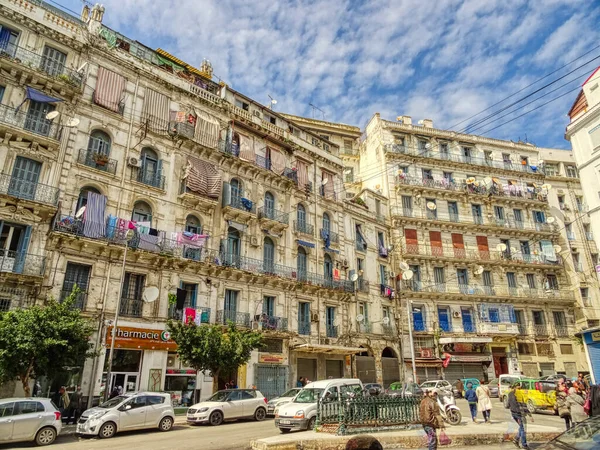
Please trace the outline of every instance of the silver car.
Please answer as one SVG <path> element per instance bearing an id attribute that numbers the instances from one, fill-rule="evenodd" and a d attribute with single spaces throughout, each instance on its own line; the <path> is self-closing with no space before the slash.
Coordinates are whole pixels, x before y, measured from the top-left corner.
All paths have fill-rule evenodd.
<path id="1" fill-rule="evenodd" d="M 50 399 L 42 398 L 10 398 L 6 399 L 0 399 L 0 443 L 14 442 L 33 441 L 38 445 L 47 445 L 52 444 L 60 433 L 62 428 L 61 414 L 57 409 Z"/>
<path id="2" fill-rule="evenodd" d="M 267 402 L 267 415 L 274 415 L 275 409 L 279 406 L 291 402 L 293 399 L 302 388 L 296 387 L 298 388 L 293 388 L 287 391 L 280 396 L 273 398 Z"/>
<path id="3" fill-rule="evenodd" d="M 76 430 L 77 435 L 88 436 L 98 436 L 102 438 L 112 438 L 116 432 L 150 428 L 157 428 L 161 431 L 168 431 L 172 429 L 175 416 L 170 394 L 155 392 L 140 392 L 138 393 L 128 393 L 111 399 L 96 407 L 86 410 L 79 419 Z"/>

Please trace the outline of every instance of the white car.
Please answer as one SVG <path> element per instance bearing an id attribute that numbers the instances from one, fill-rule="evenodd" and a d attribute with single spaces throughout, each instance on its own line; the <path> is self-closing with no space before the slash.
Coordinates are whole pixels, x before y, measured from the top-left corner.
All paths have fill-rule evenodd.
<path id="1" fill-rule="evenodd" d="M 267 400 L 260 391 L 251 389 L 231 389 L 217 392 L 206 401 L 190 406 L 187 412 L 187 422 L 191 424 L 197 424 L 208 423 L 213 426 L 220 425 L 224 420 L 244 418 L 253 418 L 258 421 L 265 420 L 267 413 Z"/>
<path id="2" fill-rule="evenodd" d="M 13 443 L 27 441 L 34 441 L 39 446 L 52 444 L 60 433 L 62 428 L 61 415 L 49 398 L 8 398 L 0 400 L 0 443 Z"/>
<path id="3" fill-rule="evenodd" d="M 441 393 L 442 390 L 452 392 L 452 385 L 448 381 L 444 380 L 436 380 L 432 381 L 428 381 L 424 382 L 419 387 L 424 391 L 426 390 Z"/>
<path id="4" fill-rule="evenodd" d="M 175 416 L 170 394 L 157 392 L 141 392 L 137 393 L 128 393 L 111 399 L 96 407 L 84 411 L 77 424 L 76 434 L 84 436 L 97 436 L 101 438 L 112 438 L 116 432 L 152 428 L 157 428 L 161 431 L 168 431 L 172 429 Z"/>
<path id="5" fill-rule="evenodd" d="M 268 401 L 267 406 L 267 415 L 274 415 L 276 408 L 284 404 L 291 402 L 296 395 L 300 392 L 302 388 L 296 387 L 298 388 L 293 388 L 287 391 L 281 395 L 272 399 Z"/>

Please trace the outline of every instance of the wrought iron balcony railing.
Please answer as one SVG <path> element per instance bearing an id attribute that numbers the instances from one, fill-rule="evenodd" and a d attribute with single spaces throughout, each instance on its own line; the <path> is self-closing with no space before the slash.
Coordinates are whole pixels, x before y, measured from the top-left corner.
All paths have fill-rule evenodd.
<path id="1" fill-rule="evenodd" d="M 183 309 L 176 309 L 176 305 L 170 305 L 168 312 L 168 318 L 180 321 L 183 319 L 185 308 L 192 307 L 196 310 L 196 322 L 200 321 L 200 323 L 210 323 L 211 308 L 201 307 L 200 308 L 191 306 L 187 301 Z M 198 311 L 200 314 L 200 319 L 198 319 Z"/>
<path id="2" fill-rule="evenodd" d="M 329 229 L 321 228 L 320 231 L 320 235 L 324 240 L 326 235 L 327 236 L 328 236 L 330 242 L 333 243 L 339 243 L 339 235 Z"/>
<path id="3" fill-rule="evenodd" d="M 225 207 L 230 207 L 239 210 L 251 213 L 252 214 L 256 214 L 256 204 L 246 199 L 245 197 L 232 195 L 229 199 L 226 199 L 223 205 Z"/>
<path id="4" fill-rule="evenodd" d="M 305 221 L 294 221 L 294 230 L 297 232 L 309 235 L 314 235 L 314 225 L 310 224 Z"/>
<path id="5" fill-rule="evenodd" d="M 14 127 L 22 129 L 33 134 L 56 140 L 59 140 L 59 128 L 57 124 L 52 121 L 45 119 L 45 117 L 39 117 L 27 111 L 20 110 L 18 111 L 5 105 L 0 105 L 0 122 Z"/>
<path id="6" fill-rule="evenodd" d="M 338 327 L 333 325 L 327 325 L 326 328 L 326 334 L 328 338 L 337 338 L 338 336 Z"/>
<path id="7" fill-rule="evenodd" d="M 289 222 L 289 213 L 277 210 L 272 208 L 268 208 L 263 206 L 258 209 L 258 215 L 259 219 L 266 219 L 279 222 L 287 225 Z"/>
<path id="8" fill-rule="evenodd" d="M 87 302 L 87 292 L 80 291 L 77 295 L 74 302 L 72 306 L 77 309 L 84 310 L 86 306 Z M 71 295 L 72 290 L 61 290 L 59 301 L 62 303 L 67 297 Z"/>
<path id="9" fill-rule="evenodd" d="M 160 175 L 160 173 L 151 171 L 145 168 L 132 167 L 132 179 L 143 184 L 160 189 L 165 190 L 165 176 Z"/>
<path id="10" fill-rule="evenodd" d="M 130 298 L 122 297 L 120 303 L 119 314 L 123 316 L 136 317 L 142 317 L 143 311 L 143 307 L 144 303 L 142 299 Z"/>
<path id="11" fill-rule="evenodd" d="M 472 323 L 464 323 L 463 321 L 463 332 L 468 333 L 476 333 L 477 331 L 477 329 L 476 324 Z"/>
<path id="12" fill-rule="evenodd" d="M 216 316 L 216 323 L 226 325 L 230 322 L 243 327 L 250 327 L 250 314 L 246 313 L 229 310 L 218 310 Z"/>
<path id="13" fill-rule="evenodd" d="M 572 332 L 568 326 L 564 325 L 555 325 L 554 330 L 557 337 L 565 337 L 563 338 L 569 337 L 572 333 Z"/>
<path id="14" fill-rule="evenodd" d="M 79 150 L 78 163 L 85 165 L 89 167 L 109 173 L 116 174 L 116 170 L 118 161 L 110 158 L 106 155 L 95 152 L 91 149 L 83 149 L 83 148 Z"/>
<path id="15" fill-rule="evenodd" d="M 357 281 L 357 288 L 359 292 L 368 293 L 370 292 L 370 285 L 369 281 L 361 277 L 359 277 Z"/>
<path id="16" fill-rule="evenodd" d="M 55 187 L 21 179 L 7 174 L 0 174 L 0 194 L 5 194 L 17 198 L 50 205 L 55 206 L 58 204 L 59 194 L 60 193 L 59 189 Z"/>
<path id="17" fill-rule="evenodd" d="M 311 325 L 310 321 L 299 321 L 298 324 L 298 334 L 303 335 L 310 335 L 311 333 Z"/>
<path id="18" fill-rule="evenodd" d="M 372 331 L 372 326 L 370 322 L 365 318 L 362 322 L 357 322 L 358 328 L 358 332 L 361 333 L 371 333 Z"/>
<path id="19" fill-rule="evenodd" d="M 261 325 L 262 330 L 273 331 L 288 331 L 288 319 L 281 317 L 268 315 L 264 313 L 255 317 L 255 321 Z"/>
<path id="20" fill-rule="evenodd" d="M 548 328 L 546 324 L 533 324 L 532 326 L 534 335 L 539 336 L 547 336 L 549 335 Z"/>
<path id="21" fill-rule="evenodd" d="M 44 274 L 46 258 L 44 256 L 36 255 L 24 252 L 15 251 L 0 249 L 0 272 L 20 274 L 30 276 L 43 276 Z"/>

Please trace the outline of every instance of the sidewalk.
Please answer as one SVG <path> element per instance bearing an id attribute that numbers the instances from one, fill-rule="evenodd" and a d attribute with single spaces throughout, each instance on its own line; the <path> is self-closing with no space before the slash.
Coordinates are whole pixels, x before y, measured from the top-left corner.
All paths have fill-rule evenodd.
<path id="1" fill-rule="evenodd" d="M 76 430 L 76 425 L 65 425 L 63 424 L 62 430 L 60 434 L 62 436 L 67 436 L 74 435 Z M 178 426 L 182 426 L 183 425 L 187 426 L 186 417 L 185 415 L 176 415 L 175 417 L 175 421 L 174 425 Z"/>
<path id="2" fill-rule="evenodd" d="M 353 435 L 339 436 L 332 434 L 311 432 L 292 433 L 269 438 L 256 440 L 251 443 L 253 450 L 296 450 L 300 448 L 304 450 L 345 450 L 346 441 Z M 492 444 L 498 444 L 506 440 L 507 436 L 514 437 L 517 430 L 515 422 L 493 421 L 489 424 L 475 424 L 464 420 L 459 426 L 447 426 L 446 432 L 453 442 L 452 446 L 482 446 Z M 419 427 L 410 430 L 369 433 L 377 438 L 385 448 L 424 448 L 424 431 Z M 555 437 L 563 431 L 551 426 L 528 424 L 527 429 L 528 442 L 545 442 Z"/>

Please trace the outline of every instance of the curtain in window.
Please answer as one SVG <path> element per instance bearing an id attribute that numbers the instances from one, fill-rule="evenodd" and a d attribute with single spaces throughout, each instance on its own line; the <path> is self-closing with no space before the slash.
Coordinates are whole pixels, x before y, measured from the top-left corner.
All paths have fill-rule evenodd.
<path id="1" fill-rule="evenodd" d="M 285 157 L 282 152 L 276 149 L 269 147 L 271 158 L 271 170 L 275 173 L 279 175 L 283 174 L 286 164 Z"/>
<path id="2" fill-rule="evenodd" d="M 97 104 L 117 113 L 122 113 L 122 104 L 124 96 L 124 92 L 126 85 L 126 78 L 118 74 L 100 66 L 98 70 L 96 88 L 93 95 L 93 101 Z"/>
<path id="3" fill-rule="evenodd" d="M 322 181 L 327 180 L 326 184 L 323 187 L 323 196 L 327 198 L 333 198 L 335 194 L 334 193 L 334 176 L 333 174 L 326 171 L 322 171 Z"/>
<path id="4" fill-rule="evenodd" d="M 249 137 L 239 134 L 240 144 L 240 150 L 239 157 L 240 159 L 254 163 L 256 159 L 254 148 Z"/>
<path id="5" fill-rule="evenodd" d="M 188 159 L 188 164 L 184 177 L 187 188 L 196 193 L 213 198 L 217 198 L 220 196 L 222 184 L 222 177 L 217 167 L 210 163 L 190 156 Z"/>
<path id="6" fill-rule="evenodd" d="M 194 137 L 197 142 L 209 148 L 215 148 L 217 147 L 220 135 L 220 123 L 215 117 L 201 110 L 195 110 L 196 118 Z"/>
<path id="7" fill-rule="evenodd" d="M 142 120 L 147 124 L 149 129 L 155 132 L 159 133 L 168 131 L 168 125 L 170 114 L 170 98 L 147 87 L 142 112 Z"/>
<path id="8" fill-rule="evenodd" d="M 308 171 L 309 165 L 305 161 L 301 160 L 296 160 L 296 165 L 299 187 L 300 189 L 304 189 L 307 184 L 308 186 L 309 180 Z"/>

